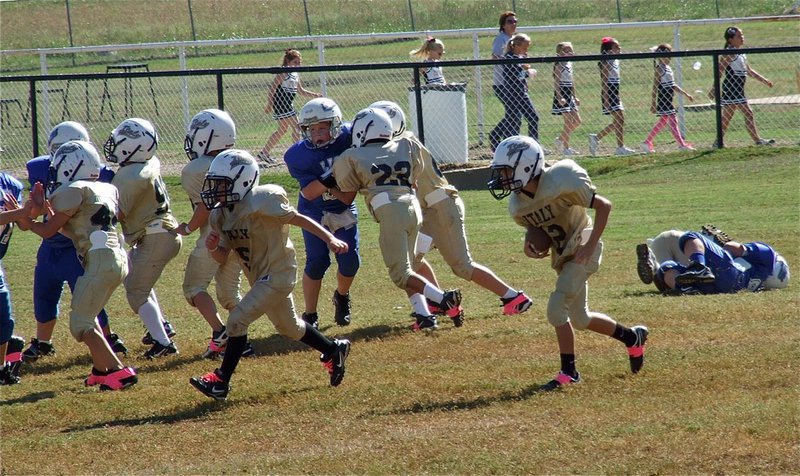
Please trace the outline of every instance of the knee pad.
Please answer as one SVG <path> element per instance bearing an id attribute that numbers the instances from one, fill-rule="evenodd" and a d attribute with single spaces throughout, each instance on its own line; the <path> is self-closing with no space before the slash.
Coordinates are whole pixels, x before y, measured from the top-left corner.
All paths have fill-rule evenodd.
<path id="1" fill-rule="evenodd" d="M 320 280 L 324 278 L 325 273 L 330 266 L 331 262 L 329 255 L 323 255 L 313 259 L 307 260 L 304 270 L 305 274 L 314 280 Z"/>
<path id="2" fill-rule="evenodd" d="M 458 262 L 451 266 L 452 272 L 457 276 L 465 280 L 470 281 L 475 268 L 474 267 L 473 262 L 466 262 L 459 260 Z"/>
<path id="3" fill-rule="evenodd" d="M 94 323 L 79 323 L 74 319 L 70 319 L 70 332 L 74 339 L 79 342 L 82 342 L 83 336 L 86 332 L 91 332 L 94 328 Z"/>
<path id="4" fill-rule="evenodd" d="M 569 319 L 567 301 L 567 297 L 562 291 L 555 291 L 551 293 L 548 301 L 547 314 L 548 321 L 552 326 L 557 327 L 567 323 Z"/>
<path id="5" fill-rule="evenodd" d="M 411 275 L 411 271 L 409 267 L 405 266 L 393 266 L 389 268 L 389 276 L 393 283 L 401 289 L 404 290 L 406 289 L 408 280 Z"/>
<path id="6" fill-rule="evenodd" d="M 338 270 L 338 272 L 344 276 L 349 277 L 355 276 L 360 266 L 360 257 L 356 250 L 352 250 L 347 253 L 340 255 L 336 255 Z"/>
<path id="7" fill-rule="evenodd" d="M 130 291 L 126 293 L 127 300 L 129 304 L 134 313 L 138 313 L 139 308 L 148 300 L 149 295 L 149 291 L 145 293 L 137 291 Z"/>
<path id="8" fill-rule="evenodd" d="M 244 313 L 237 309 L 233 309 L 230 314 L 226 324 L 226 328 L 227 334 L 231 337 L 239 337 L 247 334 L 249 326 L 249 324 L 244 317 Z"/>

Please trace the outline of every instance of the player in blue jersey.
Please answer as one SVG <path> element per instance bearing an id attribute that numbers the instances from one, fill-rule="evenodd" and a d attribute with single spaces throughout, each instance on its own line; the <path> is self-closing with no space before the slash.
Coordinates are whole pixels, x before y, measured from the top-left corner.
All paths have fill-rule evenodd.
<path id="1" fill-rule="evenodd" d="M 298 212 L 311 218 L 321 224 L 337 238 L 347 243 L 349 247 L 349 252 L 335 255 L 338 265 L 337 286 L 333 296 L 336 323 L 341 326 L 349 325 L 351 309 L 349 291 L 360 265 L 357 206 L 341 201 L 342 192 L 337 189 L 332 174 L 333 159 L 351 146 L 350 125 L 342 123 L 342 114 L 338 105 L 330 98 L 317 98 L 308 102 L 300 111 L 299 118 L 303 139 L 289 148 L 284 157 L 289 173 L 299 182 L 301 190 L 298 205 Z M 302 316 L 307 323 L 318 327 L 317 305 L 324 275 L 331 263 L 330 252 L 326 243 L 314 235 L 303 230 L 303 235 L 306 252 L 306 262 L 302 279 L 305 310 Z"/>
<path id="2" fill-rule="evenodd" d="M 36 337 L 31 340 L 31 345 L 23 352 L 24 362 L 33 363 L 40 357 L 55 354 L 55 348 L 51 341 L 59 311 L 58 305 L 61 297 L 65 280 L 72 291 L 78 278 L 85 272 L 78 258 L 72 240 L 59 232 L 55 235 L 42 241 L 38 251 L 33 284 L 34 315 L 36 320 Z M 51 155 L 63 144 L 72 140 L 90 141 L 88 132 L 84 126 L 76 122 L 66 121 L 55 126 L 50 132 L 47 145 L 49 155 L 39 156 L 27 162 L 28 180 L 32 189 L 36 182 L 47 185 L 51 164 Z M 127 349 L 120 337 L 111 332 L 106 311 L 102 309 L 97 318 L 106 339 L 114 352 L 126 354 Z M 115 173 L 110 167 L 103 167 L 99 181 L 110 183 Z"/>
<path id="3" fill-rule="evenodd" d="M 688 266 L 669 260 L 660 265 L 654 276 L 654 283 L 661 292 L 667 294 L 703 294 L 734 293 L 742 290 L 755 292 L 765 290 L 785 288 L 788 284 L 790 277 L 789 267 L 785 259 L 772 247 L 762 242 L 741 243 L 733 241 L 726 242 L 722 248 L 710 237 L 699 232 L 687 232 L 680 237 L 679 244 L 680 249 L 689 259 Z"/>
<path id="4" fill-rule="evenodd" d="M 22 196 L 23 184 L 13 177 L 4 172 L 0 172 L 0 356 L 2 360 L 0 368 L 0 385 L 15 384 L 19 382 L 19 368 L 22 358 L 21 352 L 24 345 L 24 339 L 13 335 L 14 326 L 15 322 L 13 318 L 9 288 L 6 283 L 2 265 L 2 259 L 7 250 L 13 229 L 12 223 L 24 212 L 17 208 Z M 16 202 L 14 207 L 7 207 L 6 199 L 12 202 Z"/>

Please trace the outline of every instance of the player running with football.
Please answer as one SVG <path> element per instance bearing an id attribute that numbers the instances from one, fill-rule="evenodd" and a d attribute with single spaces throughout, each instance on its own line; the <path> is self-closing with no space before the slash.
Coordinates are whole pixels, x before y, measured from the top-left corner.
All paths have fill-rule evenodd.
<path id="1" fill-rule="evenodd" d="M 421 206 L 423 219 L 417 244 L 414 269 L 436 286 L 437 282 L 432 270 L 422 256 L 432 247 L 437 248 L 454 273 L 461 278 L 473 282 L 494 293 L 501 299 L 501 304 L 504 315 L 514 315 L 527 311 L 533 301 L 523 292 L 510 287 L 491 270 L 473 260 L 468 248 L 464 226 L 465 208 L 457 189 L 447 181 L 430 152 L 405 125 L 405 114 L 397 104 L 389 101 L 378 101 L 369 107 L 383 109 L 389 116 L 392 122 L 394 139 L 407 138 L 415 143 L 421 154 L 424 166 L 416 182 L 417 188 L 416 193 Z M 463 319 L 463 312 L 457 312 L 450 316 L 458 327 Z M 412 295 L 412 305 L 415 299 Z M 460 307 L 454 311 L 461 311 Z"/>
<path id="2" fill-rule="evenodd" d="M 540 228 L 549 236 L 551 243 L 549 250 L 531 250 L 531 244 L 526 234 L 525 255 L 536 258 L 543 258 L 551 254 L 551 265 L 557 274 L 555 290 L 550 294 L 547 310 L 548 321 L 555 327 L 561 361 L 561 369 L 554 380 L 543 386 L 542 390 L 551 390 L 581 381 L 575 364 L 574 328 L 581 330 L 587 329 L 619 340 L 626 346 L 632 373 L 639 373 L 644 363 L 644 351 L 649 331 L 645 326 L 625 327 L 606 315 L 588 309 L 588 278 L 598 270 L 604 245 L 600 238 L 606 226 L 612 202 L 597 193 L 586 171 L 570 159 L 563 159 L 552 165 L 544 165 L 544 155 L 538 142 L 527 136 L 512 136 L 498 145 L 491 163 L 492 178 L 488 185 L 491 194 L 499 200 L 510 195 L 509 212 L 518 226 Z M 594 227 L 587 211 L 590 207 L 596 211 Z"/>
<path id="3" fill-rule="evenodd" d="M 230 253 L 235 251 L 251 288 L 237 305 L 231 310 L 227 326 L 228 341 L 220 368 L 199 377 L 190 377 L 190 383 L 202 393 L 217 400 L 226 399 L 230 389 L 230 381 L 246 347 L 248 327 L 265 313 L 280 334 L 303 343 L 321 352 L 321 361 L 330 374 L 330 386 L 339 386 L 345 374 L 345 363 L 350 350 L 350 342 L 346 340 L 331 340 L 296 315 L 292 293 L 296 283 L 297 265 L 294 248 L 289 236 L 290 225 L 297 226 L 319 238 L 335 253 L 347 253 L 347 243 L 335 237 L 315 221 L 300 213 L 290 205 L 285 190 L 278 185 L 259 185 L 259 168 L 254 158 L 245 150 L 230 149 L 214 157 L 206 177 L 201 195 L 204 204 L 211 212 L 209 222 L 212 230 L 205 243 L 213 258 L 221 264 L 233 258 Z"/>
<path id="4" fill-rule="evenodd" d="M 119 169 L 112 182 L 119 191 L 119 216 L 125 240 L 130 247 L 129 255 L 129 273 L 124 282 L 129 306 L 138 314 L 148 330 L 142 340 L 143 345 L 153 345 L 143 356 L 151 359 L 179 353 L 171 337 L 175 331 L 163 316 L 153 288 L 168 262 L 180 253 L 181 237 L 176 231 L 178 224 L 171 213 L 169 195 L 160 172 L 160 162 L 155 154 L 158 144 L 158 138 L 155 128 L 148 120 L 137 118 L 123 120 L 113 131 L 103 147 L 108 162 L 119 164 Z"/>

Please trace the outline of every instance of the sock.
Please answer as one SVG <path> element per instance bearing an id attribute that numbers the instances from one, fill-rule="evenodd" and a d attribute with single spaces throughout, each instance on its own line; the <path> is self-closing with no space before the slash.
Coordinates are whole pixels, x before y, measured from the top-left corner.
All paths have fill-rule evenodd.
<path id="1" fill-rule="evenodd" d="M 160 313 L 155 302 L 148 300 L 138 309 L 138 313 L 141 319 L 150 333 L 153 339 L 163 345 L 169 345 L 170 341 L 163 327 L 162 321 L 159 317 Z"/>
<path id="2" fill-rule="evenodd" d="M 687 145 L 683 137 L 682 137 L 678 128 L 678 124 L 675 115 L 669 116 L 669 124 L 672 135 L 680 146 L 685 146 Z"/>
<path id="3" fill-rule="evenodd" d="M 516 297 L 518 293 L 516 290 L 509 288 L 503 296 L 502 295 L 503 299 L 508 299 Z"/>
<path id="4" fill-rule="evenodd" d="M 104 376 L 108 375 L 116 370 L 113 369 L 105 371 L 98 370 L 97 368 L 93 367 L 92 368 L 91 373 L 94 375 L 100 376 Z"/>
<path id="5" fill-rule="evenodd" d="M 307 325 L 305 334 L 298 340 L 326 355 L 330 354 L 337 349 L 333 341 L 322 334 L 316 329 L 311 326 Z"/>
<path id="6" fill-rule="evenodd" d="M 626 347 L 630 347 L 634 345 L 637 341 L 637 337 L 635 333 L 629 328 L 617 323 L 614 331 L 611 337 L 615 339 L 624 343 Z"/>
<path id="7" fill-rule="evenodd" d="M 690 257 L 689 256 L 690 260 L 698 263 L 704 266 L 706 265 L 705 256 L 704 258 L 704 253 L 696 252 L 697 253 L 692 253 Z"/>
<path id="8" fill-rule="evenodd" d="M 246 333 L 244 336 L 229 337 L 222 363 L 219 369 L 219 376 L 228 383 L 229 383 L 246 347 L 247 339 Z"/>
<path id="9" fill-rule="evenodd" d="M 436 303 L 441 303 L 444 297 L 444 293 L 439 289 L 431 284 L 427 283 L 425 286 L 423 291 L 423 295 L 427 298 Z"/>
<path id="10" fill-rule="evenodd" d="M 575 354 L 560 354 L 561 364 L 561 371 L 566 374 L 572 377 L 577 377 L 577 372 L 575 364 Z"/>
<path id="11" fill-rule="evenodd" d="M 428 306 L 427 301 L 424 296 L 418 293 L 416 293 L 409 297 L 414 312 L 419 315 L 426 316 L 430 315 L 431 313 Z"/>

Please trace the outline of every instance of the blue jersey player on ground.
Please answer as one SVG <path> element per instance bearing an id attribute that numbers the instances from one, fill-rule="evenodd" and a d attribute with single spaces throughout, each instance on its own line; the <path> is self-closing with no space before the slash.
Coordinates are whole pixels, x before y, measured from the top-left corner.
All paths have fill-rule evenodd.
<path id="1" fill-rule="evenodd" d="M 733 293 L 744 290 L 753 292 L 787 287 L 790 277 L 789 267 L 785 259 L 770 246 L 762 242 L 740 243 L 731 240 L 722 247 L 717 244 L 714 239 L 699 232 L 687 232 L 680 237 L 679 246 L 681 250 L 690 260 L 688 266 L 669 260 L 660 265 L 654 277 L 654 282 L 659 290 L 666 294 L 706 294 Z"/>
<path id="2" fill-rule="evenodd" d="M 13 335 L 15 322 L 13 316 L 9 288 L 6 284 L 6 281 L 2 266 L 2 259 L 7 251 L 13 229 L 13 222 L 16 218 L 14 208 L 6 206 L 6 195 L 13 201 L 21 202 L 22 196 L 23 184 L 13 177 L 4 172 L 0 172 L 0 223 L 0 355 L 2 359 L 0 369 L 0 385 L 14 384 L 19 383 L 19 367 L 21 363 L 21 352 L 24 345 L 24 339 Z"/>
<path id="3" fill-rule="evenodd" d="M 59 311 L 58 306 L 62 294 L 64 281 L 73 290 L 76 281 L 84 272 L 71 239 L 58 233 L 51 237 L 43 240 L 37 253 L 37 260 L 34 272 L 34 315 L 37 322 L 36 337 L 31 340 L 31 344 L 23 353 L 24 362 L 32 363 L 40 357 L 55 354 L 55 349 L 51 340 Z M 32 189 L 35 183 L 47 184 L 51 163 L 51 155 L 63 144 L 72 140 L 90 141 L 88 132 L 84 126 L 74 121 L 66 121 L 55 126 L 50 133 L 47 144 L 49 155 L 39 156 L 27 162 L 28 180 Z M 126 354 L 127 350 L 122 340 L 115 334 L 111 333 L 106 311 L 102 310 L 97 317 L 105 337 L 114 352 Z M 110 183 L 115 172 L 106 166 L 101 172 L 100 181 Z"/>
<path id="4" fill-rule="evenodd" d="M 347 204 L 342 201 L 331 172 L 334 158 L 350 147 L 351 141 L 350 126 L 342 123 L 342 114 L 338 105 L 330 98 L 317 98 L 308 102 L 300 111 L 298 120 L 304 139 L 296 143 L 287 150 L 284 157 L 289 173 L 298 181 L 301 189 L 297 210 L 321 224 L 337 238 L 348 243 L 349 252 L 335 255 L 338 266 L 337 285 L 333 297 L 336 323 L 341 326 L 349 325 L 351 308 L 349 290 L 360 265 L 357 211 L 354 204 Z M 331 263 L 330 252 L 325 242 L 304 230 L 303 235 L 306 252 L 306 262 L 302 281 L 305 311 L 302 316 L 307 323 L 318 327 L 317 304 L 324 275 Z"/>

